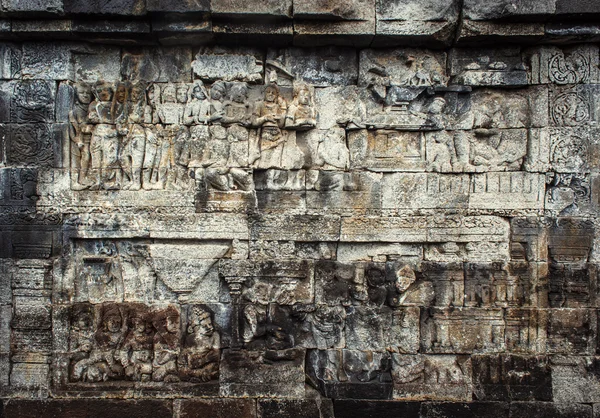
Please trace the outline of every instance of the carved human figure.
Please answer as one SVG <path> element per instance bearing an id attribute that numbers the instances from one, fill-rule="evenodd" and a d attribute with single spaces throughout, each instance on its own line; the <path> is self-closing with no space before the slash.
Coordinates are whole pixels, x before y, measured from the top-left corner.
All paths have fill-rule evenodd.
<path id="1" fill-rule="evenodd" d="M 331 306 L 323 305 L 317 307 L 314 312 L 311 312 L 307 318 L 307 320 L 310 326 L 314 340 L 318 349 L 322 349 L 337 348 L 342 341 L 345 324 L 345 309 L 341 306 Z"/>
<path id="2" fill-rule="evenodd" d="M 146 143 L 143 168 L 143 181 L 142 179 L 143 188 L 147 190 L 153 190 L 164 189 L 166 185 L 169 166 L 171 159 L 171 137 L 169 134 L 174 130 L 168 130 L 161 125 L 153 125 L 150 129 L 146 129 Z"/>
<path id="3" fill-rule="evenodd" d="M 202 164 L 205 168 L 205 179 L 208 185 L 220 191 L 236 190 L 237 189 L 246 191 L 250 190 L 252 183 L 251 175 L 240 167 L 244 162 L 245 156 L 241 150 L 236 146 L 238 142 L 245 141 L 247 150 L 248 133 L 246 129 L 239 125 L 233 125 L 226 129 L 220 126 L 215 126 L 211 127 L 211 139 L 205 148 Z"/>
<path id="4" fill-rule="evenodd" d="M 163 88 L 161 97 L 162 99 L 157 112 L 160 122 L 164 124 L 182 124 L 184 121 L 185 106 L 187 102 L 187 87 L 183 85 L 175 86 L 177 85 L 169 83 Z"/>
<path id="5" fill-rule="evenodd" d="M 179 380 L 177 368 L 177 360 L 180 346 L 179 343 L 180 336 L 179 335 L 179 314 L 176 309 L 170 306 L 160 311 L 155 313 L 152 323 L 155 329 L 153 340 L 154 358 L 152 364 L 153 368 L 152 377 L 153 381 L 175 382 Z"/>
<path id="6" fill-rule="evenodd" d="M 182 380 L 189 380 L 193 382 L 206 382 L 218 378 L 219 371 L 220 351 L 220 336 L 215 330 L 213 325 L 211 313 L 202 307 L 194 306 L 190 311 L 183 343 L 182 349 L 178 359 L 178 365 L 180 376 Z"/>
<path id="7" fill-rule="evenodd" d="M 249 124 L 249 105 L 247 101 L 248 89 L 247 84 L 239 82 L 233 84 L 230 88 L 229 100 L 224 103 L 224 115 L 221 120 L 221 123 L 227 125 L 236 124 L 246 126 Z"/>
<path id="8" fill-rule="evenodd" d="M 294 87 L 294 98 L 287 111 L 285 126 L 287 129 L 306 130 L 316 127 L 316 112 L 313 105 L 311 92 L 309 88 L 306 84 L 300 84 L 295 86 Z"/>
<path id="9" fill-rule="evenodd" d="M 76 180 L 72 186 L 73 190 L 82 190 L 88 188 L 93 184 L 88 177 L 91 158 L 90 146 L 93 129 L 93 125 L 89 123 L 88 117 L 92 100 L 92 94 L 90 85 L 80 83 L 75 85 L 75 102 L 73 108 L 69 114 L 70 128 L 69 132 L 71 140 L 73 144 L 71 148 L 73 157 L 72 166 L 76 171 Z"/>
<path id="10" fill-rule="evenodd" d="M 94 315 L 92 309 L 92 305 L 86 304 L 82 304 L 73 306 L 71 314 L 71 324 L 69 338 L 69 349 L 71 354 L 70 358 L 72 366 L 83 360 L 88 358 L 95 344 L 94 335 Z M 70 376 L 70 380 L 78 380 L 82 377 L 77 375 L 74 367 L 71 367 Z"/>
<path id="11" fill-rule="evenodd" d="M 283 158 L 283 154 L 286 138 L 286 134 L 282 129 L 284 125 L 287 108 L 287 103 L 279 94 L 279 90 L 278 86 L 274 84 L 270 84 L 265 88 L 264 95 L 264 100 L 258 102 L 254 110 L 253 119 L 253 125 L 259 128 L 259 153 L 257 167 L 265 169 L 272 168 L 282 168 Z"/>
<path id="12" fill-rule="evenodd" d="M 121 153 L 120 159 L 123 172 L 123 190 L 139 190 L 141 186 L 142 169 L 146 143 L 146 128 L 141 124 L 144 123 L 146 102 L 145 101 L 145 86 L 141 83 L 136 83 L 131 90 L 131 104 L 127 120 L 128 124 L 120 126 L 120 130 L 122 134 Z"/>
<path id="13" fill-rule="evenodd" d="M 99 382 L 119 378 L 123 373 L 123 369 L 121 365 L 117 360 L 116 350 L 119 348 L 126 330 L 126 325 L 121 310 L 117 305 L 102 305 L 100 317 L 100 325 L 95 335 L 95 346 L 91 351 L 89 357 L 81 360 L 76 363 L 73 368 L 72 374 L 75 380 L 80 380 L 86 382 Z"/>
<path id="14" fill-rule="evenodd" d="M 343 106 L 341 110 L 341 115 L 337 118 L 336 123 L 348 130 L 364 129 L 365 125 L 364 122 L 366 118 L 366 107 L 358 95 L 356 89 L 348 87 L 341 91 L 341 98 Z"/>
<path id="15" fill-rule="evenodd" d="M 145 312 L 141 309 L 133 309 L 129 317 L 129 331 L 124 340 L 122 346 L 119 351 L 119 359 L 124 369 L 125 376 L 131 380 L 138 381 L 149 381 L 153 370 L 152 365 L 152 352 L 153 340 L 152 329 Z"/>
<path id="16" fill-rule="evenodd" d="M 184 124 L 189 125 L 197 124 L 202 125 L 208 124 L 210 117 L 210 109 L 211 107 L 207 92 L 201 80 L 197 80 L 192 86 L 189 91 L 189 100 L 184 111 Z"/>
<path id="17" fill-rule="evenodd" d="M 271 290 L 271 286 L 263 282 L 256 282 L 244 295 L 246 300 L 251 303 L 245 305 L 243 312 L 243 329 L 242 338 L 248 349 L 253 350 L 260 349 L 283 350 L 290 349 L 293 345 L 293 341 L 291 335 L 282 328 L 272 322 L 269 312 L 269 301 Z M 273 359 L 282 359 L 289 355 L 293 357 L 294 353 L 289 353 L 283 352 L 276 355 Z"/>
<path id="18" fill-rule="evenodd" d="M 189 184 L 188 167 L 190 161 L 189 150 L 189 141 L 190 135 L 187 127 L 183 125 L 167 125 L 164 130 L 165 143 L 168 140 L 169 147 L 167 167 L 167 173 L 168 185 L 178 190 L 186 188 Z"/>
<path id="19" fill-rule="evenodd" d="M 210 121 L 214 124 L 222 123 L 221 121 L 225 115 L 224 107 L 224 103 L 223 103 L 227 93 L 227 89 L 225 83 L 222 81 L 217 81 L 211 86 L 210 93 Z"/>
<path id="20" fill-rule="evenodd" d="M 345 131 L 338 128 L 329 130 L 325 135 L 320 135 L 315 157 L 314 164 L 326 170 L 344 170 L 349 167 L 350 159 L 350 154 L 346 144 Z"/>

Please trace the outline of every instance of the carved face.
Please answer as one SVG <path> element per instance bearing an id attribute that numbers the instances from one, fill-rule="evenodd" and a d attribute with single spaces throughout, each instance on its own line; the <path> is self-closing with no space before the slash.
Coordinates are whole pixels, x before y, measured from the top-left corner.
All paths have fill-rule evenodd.
<path id="1" fill-rule="evenodd" d="M 135 333 L 142 333 L 145 331 L 146 327 L 145 321 L 142 318 L 136 317 L 132 319 L 132 328 Z"/>
<path id="2" fill-rule="evenodd" d="M 172 86 L 167 86 L 163 91 L 162 95 L 163 101 L 163 103 L 175 103 L 176 101 L 176 89 Z"/>
<path id="3" fill-rule="evenodd" d="M 445 100 L 441 99 L 435 99 L 431 104 L 429 108 L 429 112 L 433 114 L 441 114 L 445 105 Z"/>
<path id="4" fill-rule="evenodd" d="M 231 100 L 237 103 L 244 103 L 246 99 L 246 90 L 243 86 L 237 85 L 232 87 L 231 92 Z"/>
<path id="5" fill-rule="evenodd" d="M 177 90 L 176 97 L 178 102 L 181 103 L 186 103 L 187 101 L 187 89 L 184 87 L 178 87 Z"/>
<path id="6" fill-rule="evenodd" d="M 91 103 L 92 99 L 92 97 L 91 92 L 89 88 L 85 86 L 78 86 L 76 90 L 77 98 L 79 102 L 83 104 L 87 104 Z"/>
<path id="7" fill-rule="evenodd" d="M 106 85 L 105 86 L 101 86 L 98 90 L 98 97 L 100 101 L 110 101 L 112 98 L 112 89 L 110 86 Z"/>
<path id="8" fill-rule="evenodd" d="M 265 101 L 269 102 L 273 102 L 277 99 L 278 95 L 277 89 L 271 86 L 270 86 L 265 89 L 265 93 L 264 98 L 265 96 Z"/>
<path id="9" fill-rule="evenodd" d="M 116 100 L 120 103 L 124 103 L 126 99 L 127 95 L 127 90 L 125 85 L 122 84 L 118 86 L 116 92 Z"/>
<path id="10" fill-rule="evenodd" d="M 211 98 L 212 99 L 217 101 L 221 101 L 224 97 L 225 93 L 224 89 L 217 85 L 218 86 L 213 86 L 210 92 Z"/>
<path id="11" fill-rule="evenodd" d="M 310 103 L 310 94 L 308 90 L 304 88 L 300 90 L 298 94 L 298 102 L 302 105 L 309 105 Z"/>
<path id="12" fill-rule="evenodd" d="M 136 103 L 142 100 L 144 94 L 144 90 L 141 86 L 137 85 L 133 87 L 132 86 L 131 95 L 131 100 Z"/>
<path id="13" fill-rule="evenodd" d="M 122 320 L 120 316 L 115 314 L 111 314 L 104 319 L 104 326 L 106 331 L 111 333 L 115 333 L 120 331 L 122 324 Z"/>
<path id="14" fill-rule="evenodd" d="M 206 98 L 206 97 L 202 89 L 199 85 L 196 85 L 193 90 L 193 97 L 199 100 L 205 100 Z"/>
<path id="15" fill-rule="evenodd" d="M 188 327 L 188 333 L 190 334 L 197 333 L 201 335 L 207 336 L 211 336 L 214 332 L 214 328 L 209 313 L 202 311 L 200 315 L 194 314 L 192 319 Z"/>
<path id="16" fill-rule="evenodd" d="M 174 315 L 169 315 L 168 317 L 167 315 L 165 322 L 165 326 L 166 330 L 170 333 L 175 333 L 177 332 L 179 328 L 179 324 L 178 317 Z"/>
<path id="17" fill-rule="evenodd" d="M 266 283 L 262 283 L 260 282 L 255 285 L 254 290 L 256 298 L 257 303 L 261 304 L 262 305 L 267 305 L 269 302 L 269 287 Z"/>

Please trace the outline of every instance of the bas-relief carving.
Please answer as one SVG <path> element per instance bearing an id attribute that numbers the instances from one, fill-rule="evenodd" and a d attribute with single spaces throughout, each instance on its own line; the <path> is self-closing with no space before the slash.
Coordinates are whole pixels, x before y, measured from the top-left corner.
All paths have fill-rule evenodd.
<path id="1" fill-rule="evenodd" d="M 88 384 L 106 382 L 161 382 L 170 383 L 182 382 L 202 383 L 218 379 L 220 355 L 220 336 L 213 323 L 214 314 L 208 307 L 200 305 L 188 305 L 183 315 L 175 305 L 153 307 L 141 304 L 124 304 L 106 303 L 97 305 L 79 303 L 72 306 L 69 318 L 69 357 L 68 384 Z"/>
<path id="2" fill-rule="evenodd" d="M 63 368 L 55 372 L 67 376 L 65 389 L 97 396 L 96 391 L 146 389 L 162 394 L 174 388 L 219 384 L 221 396 L 304 396 L 305 379 L 328 398 L 471 401 L 471 354 L 505 352 L 595 353 L 596 268 L 590 264 L 594 222 L 544 224 L 535 235 L 513 219 L 513 215 L 539 217 L 544 209 L 563 217 L 592 215 L 594 143 L 570 127 L 595 120 L 586 90 L 569 86 L 595 79 L 585 52 L 557 52 L 548 61 L 549 81 L 559 86 L 550 97 L 550 132 L 546 202 L 540 200 L 544 173 L 532 164 L 532 126 L 540 130 L 532 97 L 526 90 L 472 89 L 450 84 L 450 80 L 481 87 L 515 76 L 520 88 L 524 70 L 512 54 L 508 64 L 471 59 L 457 78 L 446 77 L 445 54 L 416 50 L 394 56 L 366 51 L 359 86 L 312 86 L 297 81 L 292 73 L 267 62 L 275 71 L 263 75 L 262 62 L 251 55 L 200 54 L 192 67 L 201 80 L 189 83 L 135 81 L 72 85 L 73 103 L 68 119 L 72 191 L 77 197 L 103 190 L 140 192 L 167 190 L 194 193 L 208 201 L 206 212 L 226 212 L 228 203 L 251 202 L 237 212 L 252 225 L 235 226 L 240 242 L 231 242 L 229 218 L 209 217 L 212 226 L 197 232 L 198 214 L 168 215 L 159 226 L 151 219 L 165 212 L 138 211 L 84 228 L 66 253 L 55 302 L 69 310 Z M 51 138 L 36 133 L 54 119 L 53 84 L 37 80 L 17 83 L 10 121 L 32 125 L 30 137 Z M 10 179 L 8 203 L 38 204 L 37 168 L 22 167 L 5 169 L 1 180 Z M 32 333 L 26 307 L 9 307 L 18 323 L 11 343 L 22 351 L 34 344 L 49 353 L 48 320 L 41 321 L 43 332 Z M 12 142 L 23 165 L 53 164 L 19 137 Z M 278 196 L 305 199 L 294 211 L 310 210 L 314 217 L 277 216 Z M 575 106 L 561 95 L 580 95 L 590 116 Z M 235 64 L 229 74 L 210 65 L 231 57 Z M 356 211 L 358 217 L 322 213 L 335 210 Z M 30 363 L 15 360 L 15 377 Z M 68 227 L 86 220 L 75 214 Z"/>

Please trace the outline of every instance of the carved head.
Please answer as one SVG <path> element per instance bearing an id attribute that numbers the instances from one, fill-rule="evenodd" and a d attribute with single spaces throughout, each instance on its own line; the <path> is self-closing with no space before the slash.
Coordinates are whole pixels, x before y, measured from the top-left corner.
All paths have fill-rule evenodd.
<path id="1" fill-rule="evenodd" d="M 105 332 L 112 333 L 116 333 L 120 331 L 123 324 L 123 320 L 119 308 L 116 306 L 108 306 L 104 311 L 102 317 L 102 328 Z"/>
<path id="2" fill-rule="evenodd" d="M 177 98 L 177 94 L 176 87 L 172 84 L 167 84 L 164 88 L 162 92 L 162 103 L 175 103 Z"/>
<path id="3" fill-rule="evenodd" d="M 172 306 L 170 306 L 157 312 L 156 313 L 153 320 L 153 325 L 159 333 L 177 333 L 179 330 L 179 312 Z"/>
<path id="4" fill-rule="evenodd" d="M 299 104 L 307 106 L 310 105 L 311 101 L 311 94 L 310 90 L 308 86 L 304 84 L 302 84 L 294 88 L 294 95 L 296 98 Z"/>
<path id="5" fill-rule="evenodd" d="M 270 84 L 265 88 L 264 95 L 265 101 L 270 102 L 275 102 L 279 96 L 279 88 L 274 84 Z"/>
<path id="6" fill-rule="evenodd" d="M 128 95 L 128 89 L 126 84 L 124 83 L 119 83 L 116 90 L 115 94 L 115 98 L 117 102 L 121 103 L 125 103 L 127 99 Z"/>
<path id="7" fill-rule="evenodd" d="M 432 102 L 429 107 L 428 111 L 432 114 L 441 114 L 446 105 L 446 100 L 440 97 L 436 97 Z"/>
<path id="8" fill-rule="evenodd" d="M 80 83 L 76 85 L 75 89 L 77 100 L 82 104 L 87 104 L 91 103 L 92 99 L 91 87 L 87 84 L 84 83 Z"/>
<path id="9" fill-rule="evenodd" d="M 190 316 L 188 321 L 188 325 L 187 330 L 188 334 L 192 334 L 196 333 L 207 336 L 211 336 L 214 332 L 214 328 L 210 312 L 198 306 L 192 308 Z"/>
<path id="10" fill-rule="evenodd" d="M 131 101 L 134 103 L 139 103 L 143 101 L 144 100 L 145 86 L 143 83 L 139 82 L 140 83 L 135 83 L 131 88 Z"/>
<path id="11" fill-rule="evenodd" d="M 94 90 L 97 100 L 105 102 L 111 101 L 113 96 L 113 88 L 111 84 L 102 82 L 98 82 L 100 83 L 96 84 Z"/>
<path id="12" fill-rule="evenodd" d="M 224 82 L 222 81 L 216 81 L 212 86 L 210 92 L 211 99 L 218 101 L 221 101 L 226 95 L 226 86 Z"/>
<path id="13" fill-rule="evenodd" d="M 79 331 L 83 331 L 90 330 L 93 325 L 93 314 L 91 305 L 74 305 L 72 312 L 72 319 L 71 317 L 72 328 Z"/>
<path id="14" fill-rule="evenodd" d="M 154 84 L 150 84 L 147 88 L 147 95 L 148 103 L 152 104 L 156 104 L 159 100 L 160 92 L 159 88 Z"/>
<path id="15" fill-rule="evenodd" d="M 406 291 L 416 280 L 416 276 L 412 268 L 408 265 L 404 265 L 403 267 L 396 271 L 396 277 L 395 286 L 398 292 L 402 293 Z"/>
<path id="16" fill-rule="evenodd" d="M 245 103 L 247 96 L 248 89 L 245 83 L 236 83 L 231 87 L 230 94 L 230 98 L 233 102 L 240 103 Z"/>
<path id="17" fill-rule="evenodd" d="M 177 86 L 176 91 L 176 98 L 178 103 L 186 104 L 188 97 L 188 89 L 186 85 L 182 84 Z"/>
<path id="18" fill-rule="evenodd" d="M 199 81 L 195 82 L 191 90 L 190 96 L 194 99 L 200 100 L 204 100 L 207 98 L 207 94 L 204 86 L 202 82 L 203 81 Z"/>

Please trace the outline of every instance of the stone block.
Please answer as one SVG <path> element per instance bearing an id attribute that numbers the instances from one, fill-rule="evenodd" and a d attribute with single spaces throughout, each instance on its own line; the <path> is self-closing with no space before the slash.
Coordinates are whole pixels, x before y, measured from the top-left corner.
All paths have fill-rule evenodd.
<path id="1" fill-rule="evenodd" d="M 505 333 L 506 347 L 508 351 L 518 353 L 542 353 L 546 352 L 547 340 L 547 329 L 548 317 L 552 312 L 543 309 L 523 308 L 524 309 L 515 308 L 513 309 L 507 309 L 505 313 Z"/>
<path id="2" fill-rule="evenodd" d="M 73 79 L 73 69 L 71 57 L 71 49 L 68 45 L 57 43 L 45 43 L 38 42 L 34 43 L 24 43 L 22 49 L 21 71 L 24 78 L 54 80 L 64 80 Z"/>
<path id="3" fill-rule="evenodd" d="M 370 415 L 374 417 L 379 416 L 418 416 L 420 408 L 420 403 L 416 402 L 384 401 L 362 400 L 334 400 L 334 409 L 336 418 L 354 418 L 365 417 Z"/>
<path id="4" fill-rule="evenodd" d="M 241 2 L 238 0 L 221 0 L 211 4 L 211 14 L 216 17 L 221 18 L 233 18 L 250 20 L 254 20 L 259 17 L 277 19 L 288 18 L 292 16 L 292 0 L 281 1 L 277 0 Z"/>
<path id="5" fill-rule="evenodd" d="M 274 418 L 284 416 L 291 418 L 308 418 L 312 417 L 333 418 L 334 416 L 332 400 L 283 400 L 265 399 L 258 402 L 257 416 L 261 418 Z"/>
<path id="6" fill-rule="evenodd" d="M 192 76 L 191 68 L 192 56 L 191 48 L 187 47 L 172 47 L 170 48 L 142 49 L 128 49 L 123 52 L 121 63 L 121 76 L 125 79 L 131 81 L 166 82 L 191 82 Z"/>
<path id="7" fill-rule="evenodd" d="M 459 3 L 455 1 L 445 2 L 437 0 L 418 1 L 412 0 L 397 0 L 391 1 L 377 0 L 377 36 L 373 46 L 405 44 L 410 45 L 418 44 L 425 45 L 447 45 L 451 44 L 453 30 L 458 20 L 460 10 Z"/>
<path id="8" fill-rule="evenodd" d="M 494 20 L 509 17 L 514 17 L 518 16 L 524 18 L 540 15 L 554 14 L 555 10 L 555 0 L 544 0 L 532 3 L 517 3 L 506 0 L 483 1 L 481 0 L 467 0 L 464 4 L 464 12 L 466 18 L 474 20 Z"/>
<path id="9" fill-rule="evenodd" d="M 271 22 L 266 23 L 264 22 L 241 21 L 225 19 L 221 20 L 212 21 L 212 33 L 216 41 L 228 45 L 247 45 L 251 47 L 258 45 L 281 46 L 288 46 L 292 45 L 293 39 L 293 25 L 291 20 Z"/>
<path id="10" fill-rule="evenodd" d="M 594 311 L 587 309 L 552 309 L 549 313 L 548 317 L 547 334 L 547 349 L 548 353 L 564 354 L 578 354 L 580 355 L 593 354 L 596 349 L 597 318 Z M 573 329 L 578 329 L 577 333 L 572 332 Z"/>
<path id="11" fill-rule="evenodd" d="M 23 363 L 13 363 L 11 368 L 10 381 L 10 387 L 33 390 L 45 389 L 48 387 L 49 377 L 49 364 Z"/>
<path id="12" fill-rule="evenodd" d="M 251 234 L 251 239 L 280 240 L 317 241 L 336 241 L 339 237 L 340 217 L 336 216 L 315 216 L 309 215 L 287 216 L 265 215 L 258 218 L 252 223 Z"/>
<path id="13" fill-rule="evenodd" d="M 432 400 L 455 401 L 470 401 L 472 397 L 471 362 L 468 356 L 442 356 L 418 354 L 413 355 L 407 354 L 393 354 L 392 373 L 394 388 L 393 398 L 401 400 Z"/>
<path id="14" fill-rule="evenodd" d="M 598 369 L 600 366 L 600 359 L 593 357 L 555 356 L 552 360 L 552 385 L 554 397 L 554 401 L 558 404 L 575 403 L 598 403 L 598 386 L 600 382 L 598 378 Z"/>
<path id="15" fill-rule="evenodd" d="M 486 356 L 477 355 L 472 357 L 474 396 L 481 401 L 553 401 L 553 384 L 554 380 L 551 375 L 550 361 L 547 357 L 537 356 L 500 355 Z"/>
<path id="16" fill-rule="evenodd" d="M 185 0 L 181 1 L 177 0 L 147 0 L 146 5 L 147 12 L 169 12 L 183 13 L 206 12 L 210 11 L 210 0 Z"/>
<path id="17" fill-rule="evenodd" d="M 257 83 L 262 81 L 263 77 L 263 62 L 251 51 L 227 48 L 202 48 L 196 55 L 191 65 L 195 75 L 199 78 L 209 81 L 219 80 L 228 81 L 240 81 Z"/>
<path id="18" fill-rule="evenodd" d="M 182 400 L 180 406 L 180 414 L 181 418 L 200 418 L 208 416 L 216 418 L 253 418 L 257 417 L 256 410 L 256 401 L 247 399 L 195 399 L 193 400 Z"/>
<path id="19" fill-rule="evenodd" d="M 600 101 L 597 94 L 600 90 L 600 85 L 596 84 L 590 84 L 588 85 L 562 86 L 553 86 L 550 90 L 549 103 L 550 109 L 549 116 L 551 125 L 559 127 L 575 127 L 586 126 L 597 123 L 600 119 Z"/>
<path id="20" fill-rule="evenodd" d="M 507 210 L 527 210 L 536 211 L 542 209 L 544 205 L 545 193 L 545 185 L 546 179 L 544 175 L 524 172 L 514 172 L 510 173 L 490 173 L 473 175 L 472 179 L 471 192 L 469 196 L 469 208 L 474 209 Z M 503 200 L 498 200 L 498 196 L 503 196 Z"/>
<path id="21" fill-rule="evenodd" d="M 113 82 L 120 81 L 121 77 L 120 71 L 121 53 L 120 48 L 110 47 L 90 47 L 92 48 L 77 49 L 73 51 L 74 68 L 75 80 L 81 82 L 92 84 L 99 81 Z"/>
<path id="22" fill-rule="evenodd" d="M 345 335 L 346 339 L 346 348 L 353 350 L 371 351 L 382 352 L 386 351 L 405 353 L 416 353 L 419 348 L 419 309 L 414 307 L 400 309 L 393 311 L 386 307 L 381 308 L 359 307 L 347 307 Z"/>
<path id="23" fill-rule="evenodd" d="M 306 368 L 308 382 L 320 391 L 324 397 L 335 399 L 391 399 L 392 393 L 391 362 L 390 354 L 385 352 L 378 352 L 347 350 L 310 350 L 307 355 Z"/>
<path id="24" fill-rule="evenodd" d="M 382 208 L 387 209 L 460 209 L 466 208 L 469 202 L 470 182 L 468 175 L 448 175 L 433 173 L 390 173 L 384 175 L 381 185 L 382 191 Z"/>
<path id="25" fill-rule="evenodd" d="M 308 47 L 317 46 L 327 46 L 331 45 L 344 46 L 359 48 L 371 46 L 376 30 L 374 11 L 372 8 L 367 10 L 371 12 L 371 16 L 363 20 L 348 21 L 344 20 L 325 21 L 317 20 L 308 21 L 299 19 L 294 21 L 294 46 L 304 46 Z"/>
<path id="26" fill-rule="evenodd" d="M 359 85 L 365 87 L 371 84 L 387 85 L 384 83 L 401 86 L 433 86 L 446 85 L 448 80 L 446 69 L 447 53 L 427 50 L 419 50 L 412 48 L 401 48 L 392 50 L 365 49 L 360 52 L 359 61 Z M 418 75 L 415 69 L 419 68 Z"/>
<path id="27" fill-rule="evenodd" d="M 128 417 L 133 418 L 140 418 L 146 416 L 155 416 L 158 418 L 166 418 L 172 416 L 172 409 L 169 402 L 156 400 L 96 400 L 92 399 L 80 400 L 25 400 L 21 399 L 8 403 L 5 408 L 5 413 L 7 417 L 16 416 L 27 418 L 31 418 L 43 416 L 46 417 L 80 417 L 82 416 L 98 418 L 109 415 L 115 417 L 124 418 Z"/>
<path id="28" fill-rule="evenodd" d="M 421 313 L 421 350 L 428 353 L 492 353 L 505 351 L 505 329 L 504 314 L 501 308 L 429 308 Z"/>
<path id="29" fill-rule="evenodd" d="M 268 51 L 266 64 L 268 69 L 273 68 L 277 71 L 279 66 L 284 68 L 291 76 L 317 87 L 338 86 L 344 86 L 355 83 L 358 76 L 358 58 L 356 50 L 352 48 L 334 47 L 306 48 L 294 48 L 272 49 Z"/>
<path id="30" fill-rule="evenodd" d="M 597 83 L 600 76 L 598 70 L 598 47 L 590 44 L 571 47 L 563 47 L 549 46 L 537 48 L 530 51 L 528 53 L 531 64 L 531 83 L 556 84 L 560 85 L 569 84 L 574 84 Z"/>
<path id="31" fill-rule="evenodd" d="M 468 49 L 452 49 L 449 56 L 450 75 L 454 83 L 472 86 L 495 86 L 500 87 L 505 86 L 515 87 L 528 85 L 528 76 L 525 64 L 521 54 L 520 48 L 512 47 L 513 48 L 495 49 L 482 49 L 475 51 Z"/>
<path id="32" fill-rule="evenodd" d="M 86 1 L 88 0 L 64 0 L 64 12 L 69 13 L 87 15 L 110 15 L 133 16 L 140 16 L 146 14 L 146 6 L 144 0 L 125 0 L 117 2 L 108 2 L 96 0 Z"/>
<path id="33" fill-rule="evenodd" d="M 515 402 L 510 404 L 510 417 L 519 418 L 529 417 L 533 414 L 538 417 L 543 418 L 592 418 L 592 406 L 583 404 L 571 403 L 560 404 L 549 402 Z"/>
<path id="34" fill-rule="evenodd" d="M 222 358 L 219 378 L 220 384 L 220 396 L 229 397 L 251 397 L 259 395 L 263 397 L 286 398 L 303 398 L 305 394 L 304 382 L 305 378 L 304 371 L 304 361 L 305 351 L 300 348 L 281 350 L 270 350 L 263 352 L 240 350 L 224 350 Z M 255 382 L 261 382 L 260 387 Z"/>
<path id="35" fill-rule="evenodd" d="M 53 15 L 63 13 L 63 0 L 52 0 L 48 1 L 44 0 L 2 0 L 2 8 L 7 12 L 14 14 L 18 14 L 27 15 L 36 14 Z"/>
<path id="36" fill-rule="evenodd" d="M 509 407 L 508 403 L 498 402 L 484 402 L 477 401 L 468 403 L 447 402 L 443 403 L 439 402 L 423 402 L 421 409 L 421 417 L 426 418 L 436 418 L 441 416 L 448 417 L 481 418 L 507 418 L 509 415 Z"/>

